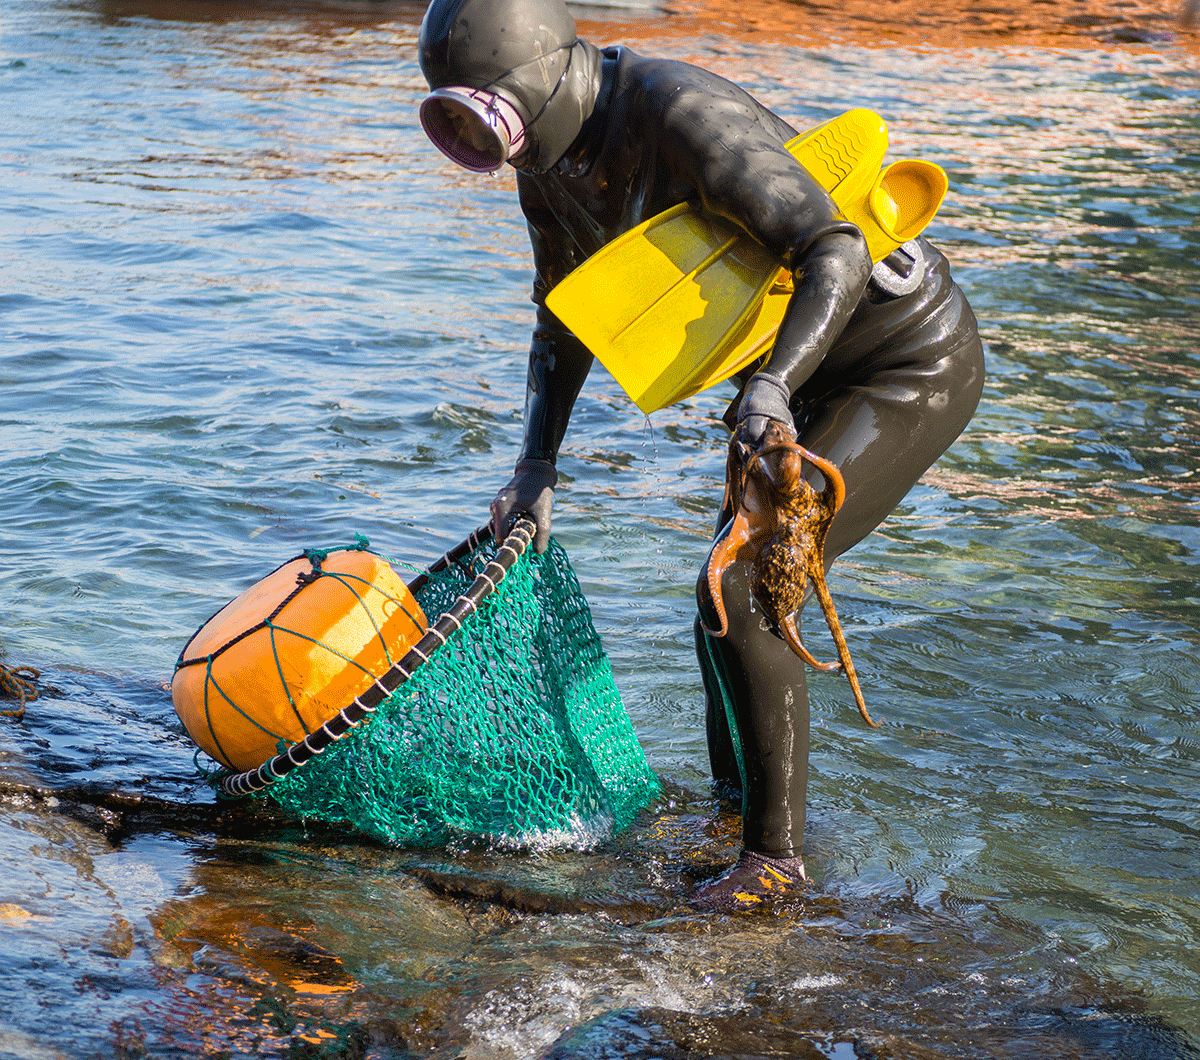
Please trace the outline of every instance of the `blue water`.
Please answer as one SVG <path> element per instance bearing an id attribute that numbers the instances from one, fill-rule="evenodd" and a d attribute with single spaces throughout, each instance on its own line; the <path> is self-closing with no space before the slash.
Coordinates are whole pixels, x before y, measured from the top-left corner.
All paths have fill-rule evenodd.
<path id="1" fill-rule="evenodd" d="M 1020 1004 L 1093 1015 L 1129 1001 L 1181 1050 L 1200 1048 L 1200 735 L 1200 289 L 1200 62 L 1178 43 L 947 50 L 812 48 L 711 32 L 680 41 L 663 15 L 623 28 L 641 50 L 696 59 L 745 84 L 801 126 L 863 104 L 888 117 L 894 153 L 941 161 L 952 189 L 933 231 L 976 310 L 988 348 L 988 387 L 969 430 L 881 528 L 836 565 L 831 583 L 878 731 L 864 728 L 842 680 L 815 675 L 807 862 L 831 911 L 803 921 L 713 920 L 670 909 L 688 893 L 687 860 L 713 836 L 701 696 L 691 644 L 692 589 L 722 490 L 724 390 L 644 418 L 601 368 L 588 380 L 563 451 L 554 530 L 573 560 L 648 759 L 673 793 L 660 818 L 598 853 L 487 860 L 487 869 L 527 896 L 555 886 L 607 901 L 646 900 L 661 917 L 490 912 L 425 887 L 409 854 L 215 812 L 169 702 L 171 665 L 195 626 L 248 584 L 302 548 L 367 537 L 382 551 L 424 565 L 480 524 L 518 449 L 531 309 L 529 251 L 511 180 L 462 174 L 425 144 L 417 123 L 416 6 L 184 4 L 9 0 L 0 37 L 0 328 L 0 526 L 7 663 L 36 665 L 63 695 L 37 699 L 21 722 L 1 718 L 0 1051 L 20 1056 L 205 1055 L 539 1056 L 571 1034 L 575 1055 L 604 1055 L 597 1042 L 679 1042 L 698 1025 L 733 1055 L 739 1019 L 791 1056 L 801 1028 L 821 1056 L 866 1056 L 870 1041 L 924 1042 L 931 1055 L 1035 1055 L 1010 1034 Z M 1085 1055 L 1126 1055 L 1111 1033 Z M 134 803 L 147 795 L 176 810 L 157 816 Z"/>

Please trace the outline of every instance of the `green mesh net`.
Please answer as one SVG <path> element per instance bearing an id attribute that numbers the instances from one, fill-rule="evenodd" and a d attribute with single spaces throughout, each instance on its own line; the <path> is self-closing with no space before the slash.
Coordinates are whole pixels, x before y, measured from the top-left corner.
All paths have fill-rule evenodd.
<path id="1" fill-rule="evenodd" d="M 376 708 L 372 718 L 267 789 L 271 798 L 298 815 L 348 825 L 392 844 L 431 845 L 467 835 L 514 847 L 589 846 L 625 826 L 660 791 L 623 706 L 584 597 L 564 550 L 553 540 L 543 556 L 528 550 L 449 641 L 430 654 L 429 661 Z M 487 562 L 495 548 L 486 541 L 445 570 L 430 575 L 415 593 L 430 622 L 449 609 Z"/>

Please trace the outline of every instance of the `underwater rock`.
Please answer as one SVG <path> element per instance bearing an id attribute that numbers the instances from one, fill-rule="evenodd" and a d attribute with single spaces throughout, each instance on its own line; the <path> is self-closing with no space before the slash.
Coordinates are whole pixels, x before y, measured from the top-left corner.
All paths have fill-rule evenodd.
<path id="1" fill-rule="evenodd" d="M 774 1060 L 785 1057 L 806 1060 L 940 1060 L 974 1056 L 1018 1060 L 1041 1056 L 1061 1060 L 1104 1060 L 1135 1056 L 1142 1060 L 1182 1060 L 1196 1056 L 1177 1033 L 1150 1020 L 1133 1019 L 1090 1010 L 1031 1015 L 1009 1026 L 964 1028 L 962 1038 L 947 1036 L 935 1042 L 921 1041 L 918 1035 L 887 1035 L 814 1027 L 810 1030 L 793 1030 L 745 1013 L 699 1014 L 651 1008 L 612 1010 L 568 1031 L 543 1054 L 541 1060 L 704 1060 L 710 1058 L 736 1058 L 740 1060 Z"/>
<path id="2" fill-rule="evenodd" d="M 541 1060 L 635 1060 L 642 1057 L 663 1060 L 701 1060 L 705 1058 L 727 1057 L 742 1060 L 777 1060 L 782 1057 L 797 1060 L 852 1060 L 872 1054 L 858 1052 L 855 1041 L 826 1034 L 806 1034 L 777 1026 L 755 1017 L 739 1013 L 714 1016 L 652 1008 L 614 1010 L 566 1032 L 544 1055 Z M 942 1054 L 929 1053 L 918 1046 L 907 1054 L 908 1060 L 929 1060 Z"/>

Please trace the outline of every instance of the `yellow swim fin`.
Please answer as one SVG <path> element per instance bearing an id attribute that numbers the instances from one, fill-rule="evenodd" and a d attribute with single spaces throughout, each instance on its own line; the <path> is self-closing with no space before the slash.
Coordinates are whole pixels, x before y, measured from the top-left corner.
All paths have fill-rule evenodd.
<path id="1" fill-rule="evenodd" d="M 652 412 L 723 381 L 770 350 L 791 291 L 791 275 L 759 244 L 732 224 L 705 216 L 685 203 L 666 210 L 606 245 L 553 289 L 546 305 L 585 343 L 644 412 Z M 934 216 L 948 187 L 944 171 L 932 164 L 909 159 L 879 170 L 887 147 L 887 128 L 882 118 L 867 109 L 855 109 L 787 143 L 788 150 L 831 195 L 843 216 L 862 228 L 875 262 L 920 232 Z"/>
<path id="2" fill-rule="evenodd" d="M 924 161 L 909 159 L 893 163 L 882 172 L 873 183 L 866 201 L 874 224 L 859 224 L 867 238 L 873 261 L 878 261 L 898 246 L 920 234 L 933 219 L 948 189 L 948 178 L 940 166 Z M 847 213 L 847 218 L 858 223 L 856 218 Z"/>

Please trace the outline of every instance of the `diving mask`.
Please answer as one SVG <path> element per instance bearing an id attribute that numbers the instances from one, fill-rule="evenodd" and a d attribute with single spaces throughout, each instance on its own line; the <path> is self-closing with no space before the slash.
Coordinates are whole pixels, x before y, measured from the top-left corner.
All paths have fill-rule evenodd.
<path id="1" fill-rule="evenodd" d="M 456 86 L 435 89 L 420 105 L 420 119 L 427 136 L 439 150 L 457 164 L 473 172 L 488 173 L 496 172 L 508 161 L 518 156 L 525 146 L 525 126 L 516 108 L 500 95 L 485 90 Z"/>

